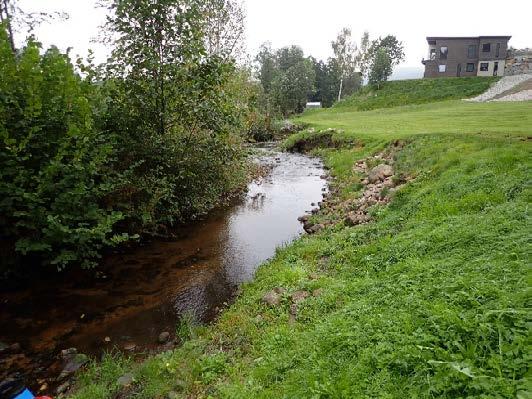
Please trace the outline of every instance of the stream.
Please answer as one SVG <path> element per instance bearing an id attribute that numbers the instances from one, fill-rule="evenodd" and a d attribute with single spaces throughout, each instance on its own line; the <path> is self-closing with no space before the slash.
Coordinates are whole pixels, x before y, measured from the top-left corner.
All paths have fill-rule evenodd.
<path id="1" fill-rule="evenodd" d="M 276 248 L 286 245 L 304 232 L 297 218 L 310 210 L 320 201 L 327 186 L 321 161 L 305 155 L 279 152 L 273 143 L 257 146 L 256 162 L 271 166 L 271 171 L 264 177 L 249 184 L 247 194 L 232 205 L 214 212 L 204 219 L 180 229 L 180 238 L 172 240 L 155 240 L 144 245 L 107 256 L 98 272 L 71 271 L 60 277 L 47 277 L 21 285 L 0 287 L 0 382 L 10 378 L 20 379 L 37 391 L 44 384 L 54 388 L 65 363 L 60 355 L 62 349 L 76 348 L 78 352 L 98 357 L 104 352 L 118 349 L 141 357 L 172 348 L 177 323 L 184 313 L 205 324 L 215 319 L 220 310 L 232 302 L 241 283 L 251 280 L 258 266 L 275 254 Z M 170 332 L 169 342 L 161 343 L 158 339 L 161 332 Z"/>

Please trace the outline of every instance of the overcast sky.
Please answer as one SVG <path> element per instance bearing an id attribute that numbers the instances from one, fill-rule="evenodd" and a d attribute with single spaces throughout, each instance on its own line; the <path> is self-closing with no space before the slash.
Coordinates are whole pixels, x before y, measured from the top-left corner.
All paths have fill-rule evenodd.
<path id="1" fill-rule="evenodd" d="M 444 0 L 437 1 L 419 0 L 245 0 L 244 4 L 247 12 L 247 49 L 253 54 L 261 43 L 269 40 L 274 48 L 292 44 L 300 45 L 306 53 L 325 60 L 331 53 L 330 42 L 342 27 L 350 27 L 358 41 L 364 30 L 369 30 L 371 38 L 393 33 L 404 43 L 406 54 L 405 67 L 421 67 L 421 58 L 427 54 L 425 36 L 450 35 L 456 36 L 471 35 L 513 35 L 510 44 L 514 47 L 532 47 L 532 0 L 514 0 L 507 2 L 488 0 Z M 95 0 L 20 0 L 20 4 L 27 10 L 64 11 L 70 15 L 69 20 L 41 26 L 36 33 L 45 46 L 55 44 L 62 49 L 72 46 L 74 54 L 85 55 L 88 48 L 95 49 L 99 62 L 106 58 L 106 49 L 90 41 L 98 35 L 98 26 L 103 22 L 105 15 L 103 10 L 94 8 Z"/>

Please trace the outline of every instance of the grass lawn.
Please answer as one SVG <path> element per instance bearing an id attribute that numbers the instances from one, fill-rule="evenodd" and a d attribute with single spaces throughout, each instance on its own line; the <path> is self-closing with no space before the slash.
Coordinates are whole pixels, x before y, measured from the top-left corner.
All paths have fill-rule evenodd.
<path id="1" fill-rule="evenodd" d="M 418 105 L 409 105 L 386 109 L 380 109 L 363 112 L 355 112 L 351 109 L 346 107 L 338 108 L 313 110 L 296 119 L 319 129 L 332 128 L 343 129 L 348 136 L 362 137 L 369 136 L 387 139 L 394 138 L 404 138 L 415 134 L 434 133 L 450 133 L 454 134 L 473 133 L 490 133 L 520 135 L 530 135 L 532 128 L 532 102 L 471 103 L 458 100 Z"/>
<path id="2" fill-rule="evenodd" d="M 179 333 L 186 341 L 181 347 L 138 364 L 111 355 L 81 375 L 74 399 L 114 398 L 120 390 L 115 379 L 130 370 L 137 381 L 125 397 L 164 398 L 530 398 L 532 394 L 527 376 L 530 362 L 529 258 L 529 222 L 532 115 L 532 102 L 472 104 L 458 100 L 361 112 L 345 107 L 310 112 L 297 119 L 318 129 L 337 128 L 345 130 L 335 135 L 342 148 L 316 149 L 329 166 L 343 197 L 355 197 L 360 194 L 362 177 L 353 172 L 353 163 L 382 149 L 398 138 L 407 144 L 395 155 L 394 172 L 414 178 L 393 195 L 390 205 L 372 208 L 373 222 L 349 228 L 340 223 L 279 250 L 274 258 L 260 268 L 254 281 L 245 285 L 236 303 L 223 313 L 216 325 L 205 327 L 179 326 Z M 298 290 L 313 292 L 319 288 L 321 293 L 299 302 L 296 320 L 290 323 L 290 294 Z M 268 307 L 260 299 L 276 286 L 286 289 L 279 306 Z M 320 133 L 303 132 L 288 139 L 288 144 Z"/>

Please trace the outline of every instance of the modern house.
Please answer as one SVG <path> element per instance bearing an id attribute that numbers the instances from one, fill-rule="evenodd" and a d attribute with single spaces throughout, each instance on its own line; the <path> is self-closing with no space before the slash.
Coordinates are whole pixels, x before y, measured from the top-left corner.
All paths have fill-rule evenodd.
<path id="1" fill-rule="evenodd" d="M 421 60 L 425 67 L 424 78 L 440 77 L 483 76 L 504 76 L 505 63 L 508 47 L 508 42 L 512 36 L 479 36 L 477 37 L 426 37 L 429 48 L 428 58 Z"/>

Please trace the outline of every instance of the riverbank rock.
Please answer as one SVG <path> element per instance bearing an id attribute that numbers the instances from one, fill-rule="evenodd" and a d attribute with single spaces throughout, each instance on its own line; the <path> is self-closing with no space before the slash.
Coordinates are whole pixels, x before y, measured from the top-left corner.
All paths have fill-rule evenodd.
<path id="1" fill-rule="evenodd" d="M 57 387 L 56 392 L 56 394 L 60 395 L 66 392 L 70 387 L 70 382 L 67 381 Z"/>
<path id="2" fill-rule="evenodd" d="M 276 306 L 280 305 L 282 297 L 282 296 L 286 291 L 285 289 L 277 287 L 270 291 L 265 294 L 262 298 L 262 302 L 270 306 Z"/>
<path id="3" fill-rule="evenodd" d="M 87 363 L 88 363 L 89 359 L 87 355 L 79 353 L 72 353 L 65 356 L 66 363 L 61 372 L 59 376 L 59 380 L 63 379 L 71 375 L 77 371 Z"/>
<path id="4" fill-rule="evenodd" d="M 158 341 L 160 344 L 164 344 L 167 343 L 170 338 L 170 333 L 165 331 L 166 332 L 161 332 L 158 337 Z"/>
<path id="5" fill-rule="evenodd" d="M 371 169 L 371 170 L 368 174 L 368 181 L 371 183 L 375 183 L 379 181 L 383 181 L 388 177 L 392 176 L 393 174 L 393 168 L 389 165 L 385 164 L 381 164 Z"/>
<path id="6" fill-rule="evenodd" d="M 129 351 L 134 351 L 136 348 L 136 344 L 134 343 L 131 342 L 124 344 L 124 347 L 123 345 L 124 350 Z"/>
<path id="7" fill-rule="evenodd" d="M 362 212 L 351 212 L 346 216 L 344 221 L 346 225 L 351 226 L 353 226 L 365 223 L 369 221 L 370 217 L 366 214 Z"/>

